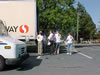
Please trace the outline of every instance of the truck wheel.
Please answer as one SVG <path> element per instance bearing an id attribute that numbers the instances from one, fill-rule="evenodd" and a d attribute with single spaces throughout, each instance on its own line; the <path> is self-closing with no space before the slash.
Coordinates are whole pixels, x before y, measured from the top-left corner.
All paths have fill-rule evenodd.
<path id="1" fill-rule="evenodd" d="M 1 55 L 0 57 L 0 71 L 2 71 L 4 69 L 5 65 L 5 61 L 3 57 Z"/>

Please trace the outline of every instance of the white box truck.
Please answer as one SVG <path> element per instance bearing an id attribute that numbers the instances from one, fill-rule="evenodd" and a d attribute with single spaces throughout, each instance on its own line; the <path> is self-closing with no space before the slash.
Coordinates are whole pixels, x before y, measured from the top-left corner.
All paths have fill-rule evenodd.
<path id="1" fill-rule="evenodd" d="M 37 17 L 36 12 L 36 0 L 0 0 L 0 20 L 2 20 L 7 27 L 8 34 L 12 37 L 13 37 L 17 39 L 25 39 L 27 37 L 30 39 L 36 39 L 37 31 L 37 20 L 36 15 Z"/>
<path id="2" fill-rule="evenodd" d="M 26 50 L 26 44 L 23 42 L 11 37 L 11 36 L 8 35 L 6 25 L 5 27 L 3 23 L 0 19 L 0 71 L 4 69 L 5 67 L 5 65 L 14 65 L 22 62 L 23 61 L 29 56 Z"/>

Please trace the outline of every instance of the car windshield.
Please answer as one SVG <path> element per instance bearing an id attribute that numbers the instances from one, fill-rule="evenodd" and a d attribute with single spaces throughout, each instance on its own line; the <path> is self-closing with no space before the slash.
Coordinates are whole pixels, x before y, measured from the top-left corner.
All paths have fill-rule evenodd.
<path id="1" fill-rule="evenodd" d="M 0 35 L 8 35 L 7 28 L 3 22 L 4 21 L 0 20 Z"/>

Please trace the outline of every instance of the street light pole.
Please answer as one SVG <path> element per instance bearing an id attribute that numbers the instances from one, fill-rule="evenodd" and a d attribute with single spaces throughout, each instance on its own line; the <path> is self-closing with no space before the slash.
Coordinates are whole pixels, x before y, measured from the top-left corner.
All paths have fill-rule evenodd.
<path id="1" fill-rule="evenodd" d="M 78 36 L 79 24 L 79 12 L 77 12 L 77 44 L 78 42 L 78 38 L 79 34 Z"/>

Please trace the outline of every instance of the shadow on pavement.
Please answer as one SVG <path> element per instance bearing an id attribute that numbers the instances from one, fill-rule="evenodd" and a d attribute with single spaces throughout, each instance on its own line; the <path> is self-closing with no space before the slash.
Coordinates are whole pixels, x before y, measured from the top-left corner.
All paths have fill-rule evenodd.
<path id="1" fill-rule="evenodd" d="M 31 56 L 21 64 L 15 65 L 9 65 L 5 67 L 7 68 L 3 71 L 17 70 L 15 71 L 25 71 L 33 69 L 35 67 L 40 65 L 42 61 L 42 59 L 36 59 L 36 56 Z"/>
<path id="2" fill-rule="evenodd" d="M 20 71 L 24 71 L 32 69 L 35 67 L 40 65 L 42 61 L 42 59 L 36 59 L 36 56 L 30 56 L 29 59 L 28 59 L 19 66 L 20 67 L 15 70 Z"/>

